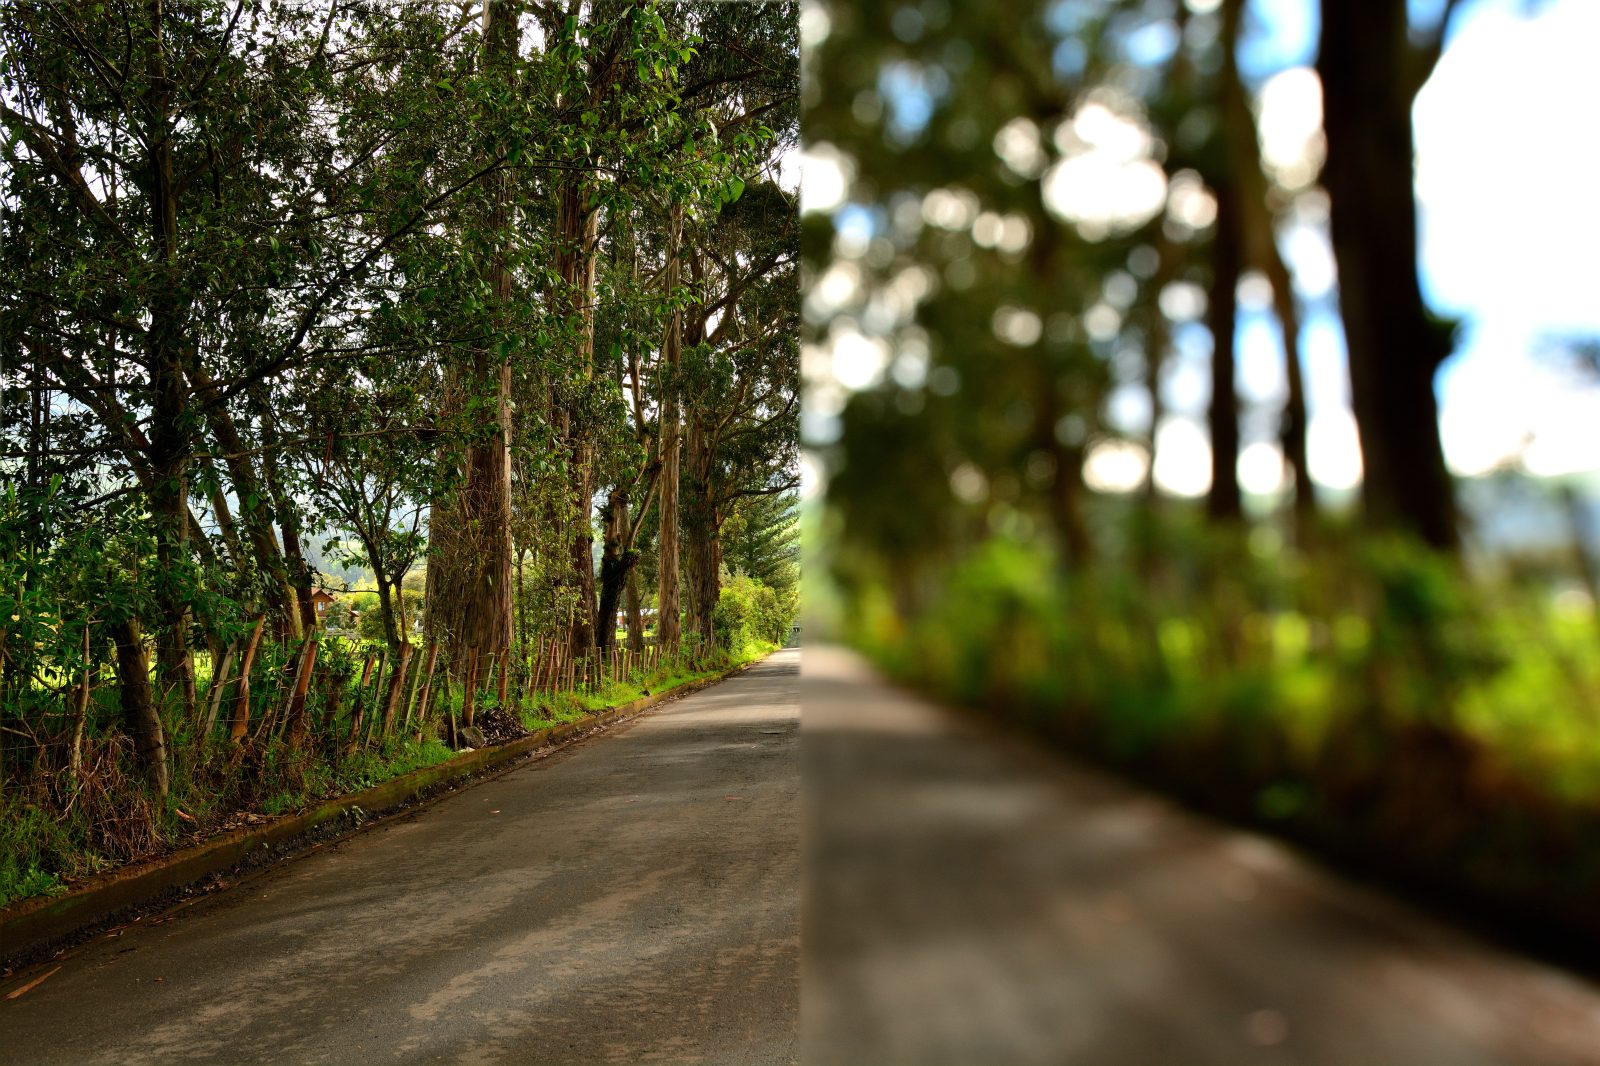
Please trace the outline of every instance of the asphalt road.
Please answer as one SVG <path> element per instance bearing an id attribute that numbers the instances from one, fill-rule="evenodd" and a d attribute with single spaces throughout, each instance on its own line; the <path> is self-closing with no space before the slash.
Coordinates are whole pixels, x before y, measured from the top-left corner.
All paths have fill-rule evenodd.
<path id="1" fill-rule="evenodd" d="M 1071 1066 L 1548 1066 L 1600 1063 L 1600 989 L 1578 977 L 1492 947 L 1253 835 L 1238 832 L 886 686 L 849 653 L 813 648 L 778 654 L 753 670 L 611 732 L 67 955 L 51 978 L 0 1008 L 0 1063 L 301 1062 L 801 1062 L 840 1066 L 1043 1063 Z"/>
<path id="2" fill-rule="evenodd" d="M 649 715 L 165 916 L 145 920 L 65 956 L 61 970 L 13 1002 L 0 1001 L 0 1063 L 589 1063 L 622 1062 L 790 1063 L 798 1048 L 800 870 L 798 652 L 791 650 Z"/>
<path id="3" fill-rule="evenodd" d="M 1183 812 L 1163 800 L 1005 737 L 883 685 L 857 658 L 815 646 L 805 652 L 802 685 L 806 835 L 801 1058 L 808 1064 L 1043 1064 L 1081 1066 L 1466 1066 L 1600 1063 L 1600 988 L 1569 974 L 1498 950 L 1319 868 L 1277 844 Z"/>

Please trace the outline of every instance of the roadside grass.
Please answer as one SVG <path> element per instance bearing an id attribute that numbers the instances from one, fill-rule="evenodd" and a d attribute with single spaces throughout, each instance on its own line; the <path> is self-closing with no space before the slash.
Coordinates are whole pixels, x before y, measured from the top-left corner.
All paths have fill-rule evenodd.
<path id="1" fill-rule="evenodd" d="M 133 776 L 131 743 L 121 736 L 86 737 L 83 780 L 69 796 L 64 771 L 42 776 L 30 789 L 0 793 L 0 907 L 25 898 L 65 893 L 77 879 L 194 843 L 251 815 L 277 817 L 449 760 L 457 754 L 434 733 L 442 719 L 459 714 L 463 695 L 458 686 L 443 691 L 436 714 L 416 733 L 396 735 L 352 748 L 345 742 L 348 720 L 339 717 L 298 751 L 276 736 L 236 748 L 219 738 L 173 745 L 169 795 L 162 800 Z M 524 700 L 515 710 L 523 728 L 531 733 L 694 681 L 707 679 L 766 655 L 777 645 L 751 641 L 699 664 L 671 663 L 649 673 L 640 670 L 593 693 L 563 691 Z M 115 716 L 114 707 L 97 708 L 108 721 Z M 202 654 L 203 675 L 209 677 L 209 662 Z"/>

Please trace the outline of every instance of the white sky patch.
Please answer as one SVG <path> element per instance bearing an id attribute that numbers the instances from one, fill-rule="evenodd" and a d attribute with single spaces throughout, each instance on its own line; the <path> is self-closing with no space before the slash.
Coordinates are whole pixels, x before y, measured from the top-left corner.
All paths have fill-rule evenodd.
<path id="1" fill-rule="evenodd" d="M 922 217 L 929 225 L 948 230 L 963 230 L 973 225 L 979 213 L 980 203 L 976 195 L 969 190 L 958 187 L 934 189 L 927 193 L 922 202 Z"/>
<path id="2" fill-rule="evenodd" d="M 927 380 L 931 353 L 926 333 L 918 327 L 910 327 L 901 331 L 897 339 L 895 357 L 890 370 L 893 380 L 903 388 L 914 389 L 922 387 Z"/>
<path id="3" fill-rule="evenodd" d="M 1137 116 L 1137 105 L 1113 93 L 1100 93 L 1081 106 L 1070 121 L 1058 125 L 1053 138 L 1063 158 L 1043 173 L 1042 190 L 1046 208 L 1055 216 L 1076 225 L 1084 238 L 1097 241 L 1143 224 L 1158 214 L 1166 203 L 1167 183 L 1164 170 L 1150 158 L 1154 142 L 1144 123 Z"/>
<path id="4" fill-rule="evenodd" d="M 1237 285 L 1236 298 L 1241 309 L 1249 311 L 1263 312 L 1272 310 L 1273 288 L 1266 275 L 1259 271 L 1252 270 L 1245 273 Z"/>
<path id="5" fill-rule="evenodd" d="M 1176 357 L 1169 359 L 1163 370 L 1161 389 L 1166 408 L 1173 413 L 1203 417 L 1209 400 L 1211 375 L 1209 365 L 1210 335 L 1202 326 L 1188 325 L 1175 331 Z"/>
<path id="6" fill-rule="evenodd" d="M 834 261 L 809 287 L 802 307 L 808 320 L 817 323 L 825 322 L 834 314 L 855 302 L 862 294 L 863 278 L 860 267 L 850 261 Z"/>
<path id="7" fill-rule="evenodd" d="M 1544 334 L 1600 334 L 1600 311 L 1593 249 L 1600 246 L 1600 139 L 1593 135 L 1590 103 L 1600 98 L 1600 66 L 1593 61 L 1593 42 L 1600 38 L 1600 5 L 1591 0 L 1554 0 L 1529 19 L 1513 4 L 1464 5 L 1455 35 L 1415 106 L 1421 271 L 1425 293 L 1434 306 L 1474 322 L 1468 341 L 1440 375 L 1441 433 L 1451 468 L 1467 475 L 1511 460 L 1526 443 L 1525 465 L 1534 474 L 1551 475 L 1600 469 L 1600 388 L 1556 371 L 1533 354 Z"/>
<path id="8" fill-rule="evenodd" d="M 1301 298 L 1309 300 L 1332 298 L 1337 280 L 1337 266 L 1326 225 L 1296 222 L 1284 228 L 1277 238 L 1280 250 L 1292 268 L 1294 289 Z"/>
<path id="9" fill-rule="evenodd" d="M 1263 162 L 1269 173 L 1286 189 L 1297 190 L 1308 187 L 1315 181 L 1325 156 L 1325 143 L 1321 132 L 1322 96 L 1320 81 L 1314 69 L 1299 65 L 1280 72 L 1267 79 L 1258 93 L 1256 104 L 1257 125 Z"/>
<path id="10" fill-rule="evenodd" d="M 1214 195 L 1207 189 L 1198 173 L 1194 170 L 1184 169 L 1172 176 L 1169 186 L 1166 206 L 1168 219 L 1186 233 L 1192 233 L 1208 227 L 1215 221 L 1218 205 Z"/>
<path id="11" fill-rule="evenodd" d="M 1479 356 L 1449 368 L 1450 401 L 1441 412 L 1441 431 L 1448 464 L 1458 475 L 1476 476 L 1501 466 L 1524 463 L 1531 474 L 1557 476 L 1600 469 L 1600 393 L 1571 372 L 1527 353 L 1517 330 L 1485 330 L 1475 338 L 1473 350 Z"/>
<path id="12" fill-rule="evenodd" d="M 1341 320 L 1328 308 L 1307 316 L 1302 327 L 1301 340 L 1308 409 L 1313 416 L 1323 409 L 1347 409 L 1350 404 L 1346 351 Z"/>
<path id="13" fill-rule="evenodd" d="M 1001 305 L 993 314 L 991 325 L 994 335 L 1004 343 L 1017 347 L 1028 347 L 1038 342 L 1042 333 L 1042 322 L 1038 314 L 1028 309 Z"/>
<path id="14" fill-rule="evenodd" d="M 1208 299 L 1204 288 L 1194 282 L 1178 281 L 1165 285 L 1158 296 L 1158 304 L 1164 316 L 1176 322 L 1196 321 L 1206 313 Z"/>
<path id="15" fill-rule="evenodd" d="M 1247 493 L 1259 495 L 1276 494 L 1286 486 L 1285 459 L 1280 447 L 1274 442 L 1257 441 L 1243 448 L 1237 461 L 1237 479 L 1240 486 Z"/>
<path id="16" fill-rule="evenodd" d="M 997 155 L 1007 167 L 1019 176 L 1025 178 L 1036 178 L 1043 170 L 1047 162 L 1038 127 L 1030 119 L 1019 117 L 1013 119 L 1000 129 L 994 137 L 993 146 Z"/>
<path id="17" fill-rule="evenodd" d="M 810 450 L 802 450 L 800 458 L 800 499 L 807 500 L 818 498 L 825 485 L 825 467 Z"/>
<path id="18" fill-rule="evenodd" d="M 1255 403 L 1281 404 L 1287 396 L 1287 383 L 1280 329 L 1275 318 L 1260 312 L 1245 311 L 1238 319 L 1237 351 L 1239 392 L 1242 398 Z"/>
<path id="19" fill-rule="evenodd" d="M 1100 492 L 1119 493 L 1132 492 L 1143 484 L 1149 467 L 1148 451 L 1136 442 L 1117 440 L 1100 440 L 1088 448 L 1083 471 L 1085 482 L 1090 488 Z"/>
<path id="20" fill-rule="evenodd" d="M 1185 418 L 1165 418 L 1157 430 L 1154 478 L 1157 487 L 1170 494 L 1185 497 L 1201 497 L 1209 490 L 1211 482 L 1211 448 L 1207 433 L 1201 423 Z"/>
<path id="21" fill-rule="evenodd" d="M 1108 342 L 1117 336 L 1122 326 L 1123 316 L 1115 307 L 1104 301 L 1099 301 L 1089 308 L 1082 317 L 1085 331 L 1091 339 L 1102 342 Z"/>
<path id="22" fill-rule="evenodd" d="M 983 248 L 994 248 L 999 243 L 1004 227 L 1003 217 L 999 213 L 991 211 L 984 211 L 973 221 L 972 232 L 974 243 Z"/>
<path id="23" fill-rule="evenodd" d="M 858 205 L 847 205 L 837 211 L 834 218 L 835 234 L 833 250 L 835 258 L 853 259 L 862 257 L 867 251 L 876 229 L 871 213 Z"/>
<path id="24" fill-rule="evenodd" d="M 880 338 L 865 336 L 851 324 L 843 324 L 843 320 L 838 320 L 830 331 L 831 347 L 831 366 L 834 379 L 847 390 L 858 390 L 867 388 L 878 382 L 890 361 L 891 354 L 887 342 Z"/>
<path id="25" fill-rule="evenodd" d="M 775 181 L 779 186 L 790 193 L 797 193 L 801 188 L 803 152 L 791 149 L 780 153 Z"/>
<path id="26" fill-rule="evenodd" d="M 834 382 L 851 392 L 878 384 L 890 360 L 890 347 L 885 339 L 864 335 L 850 319 L 836 319 L 829 331 L 829 366 Z"/>
<path id="27" fill-rule="evenodd" d="M 806 2 L 801 5 L 799 17 L 799 28 L 802 45 L 807 48 L 812 48 L 824 43 L 831 30 L 831 18 L 825 6 L 815 2 Z"/>
<path id="28" fill-rule="evenodd" d="M 1462 25 L 1416 103 L 1417 191 L 1425 210 L 1420 225 L 1426 284 L 1438 306 L 1484 315 L 1600 328 L 1592 250 L 1600 245 L 1600 194 L 1594 177 L 1600 173 L 1600 138 L 1594 137 L 1591 104 L 1600 98 L 1600 65 L 1593 62 L 1593 44 L 1600 36 L 1600 5 L 1591 0 L 1561 0 L 1534 19 L 1489 7 Z"/>
<path id="29" fill-rule="evenodd" d="M 1312 480 L 1329 488 L 1341 490 L 1354 489 L 1360 482 L 1363 468 L 1357 426 L 1353 415 L 1347 408 L 1313 415 L 1310 420 L 1307 432 L 1308 463 Z"/>
<path id="30" fill-rule="evenodd" d="M 1032 225 L 1025 216 L 1018 214 L 1006 214 L 1002 220 L 1002 228 L 998 244 L 999 250 L 1008 255 L 1019 255 L 1028 248 L 1032 240 Z"/>
<path id="31" fill-rule="evenodd" d="M 1125 433 L 1147 433 L 1153 409 L 1148 391 L 1142 385 L 1129 383 L 1115 387 L 1106 400 L 1106 417 L 1108 424 Z"/>
<path id="32" fill-rule="evenodd" d="M 801 407 L 801 433 L 805 442 L 817 445 L 828 444 L 837 440 L 839 433 L 839 417 L 847 397 L 845 391 L 835 382 L 826 379 L 820 380 L 808 379 L 805 384 Z"/>
<path id="33" fill-rule="evenodd" d="M 801 154 L 800 209 L 802 214 L 832 212 L 845 202 L 855 173 L 855 161 L 828 142 L 808 146 Z"/>

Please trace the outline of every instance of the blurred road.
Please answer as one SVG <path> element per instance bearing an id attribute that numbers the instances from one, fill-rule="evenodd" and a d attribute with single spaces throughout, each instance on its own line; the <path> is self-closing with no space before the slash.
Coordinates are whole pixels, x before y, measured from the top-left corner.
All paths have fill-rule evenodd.
<path id="1" fill-rule="evenodd" d="M 166 916 L 150 918 L 65 956 L 61 970 L 11 1003 L 0 997 L 0 1063 L 366 1062 L 565 1063 L 684 1061 L 746 1064 L 794 1062 L 798 1038 L 799 800 L 797 650 L 787 650 L 728 680 L 642 718 Z M 54 963 L 0 986 L 2 997 Z"/>
<path id="2" fill-rule="evenodd" d="M 801 1053 L 806 1064 L 1081 1064 L 1085 1066 L 1185 1066 L 1257 1064 L 1368 1066 L 1455 1066 L 1600 1063 L 1600 989 L 1571 975 L 1491 948 L 1378 894 L 1349 884 L 1259 837 L 1234 831 L 895 691 L 847 652 L 809 646 L 802 673 L 806 888 Z"/>

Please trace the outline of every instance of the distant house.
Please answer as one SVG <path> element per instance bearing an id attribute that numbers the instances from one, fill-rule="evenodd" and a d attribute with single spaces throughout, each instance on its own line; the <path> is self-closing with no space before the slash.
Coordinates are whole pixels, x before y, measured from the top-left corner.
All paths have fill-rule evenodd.
<path id="1" fill-rule="evenodd" d="M 335 598 L 325 591 L 319 589 L 312 592 L 311 600 L 316 617 L 319 624 L 323 621 L 330 605 L 335 602 Z"/>

